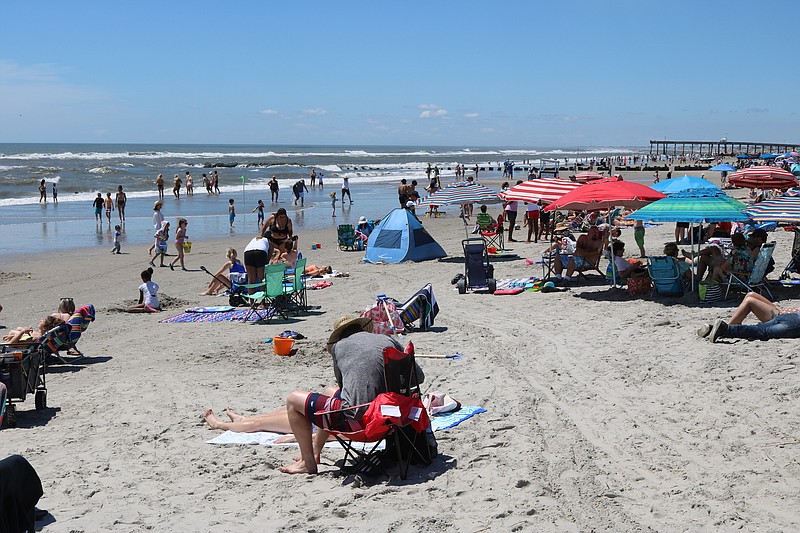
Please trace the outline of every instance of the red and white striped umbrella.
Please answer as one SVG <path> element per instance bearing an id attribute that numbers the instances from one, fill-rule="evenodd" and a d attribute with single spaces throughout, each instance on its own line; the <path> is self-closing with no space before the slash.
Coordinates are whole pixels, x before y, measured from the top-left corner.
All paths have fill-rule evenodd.
<path id="1" fill-rule="evenodd" d="M 606 177 L 599 173 L 594 171 L 585 171 L 575 175 L 575 179 L 580 182 L 583 183 L 596 180 L 603 179 Z"/>
<path id="2" fill-rule="evenodd" d="M 534 203 L 540 200 L 546 205 L 558 199 L 567 193 L 583 185 L 580 183 L 562 179 L 552 178 L 540 178 L 526 181 L 507 190 L 498 194 L 501 198 L 507 201 L 520 201 Z"/>
<path id="3" fill-rule="evenodd" d="M 764 188 L 769 189 L 773 188 L 782 189 L 797 186 L 797 178 L 790 172 L 777 167 L 769 166 L 754 166 L 736 172 L 728 176 L 730 185 L 742 188 Z"/>

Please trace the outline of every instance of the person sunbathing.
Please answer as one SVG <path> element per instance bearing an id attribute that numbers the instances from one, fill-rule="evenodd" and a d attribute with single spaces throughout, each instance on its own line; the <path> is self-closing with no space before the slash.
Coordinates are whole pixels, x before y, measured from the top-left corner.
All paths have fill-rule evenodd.
<path id="1" fill-rule="evenodd" d="M 697 279 L 703 280 L 708 271 L 708 279 L 720 283 L 724 281 L 724 277 L 721 268 L 725 260 L 721 249 L 718 245 L 712 244 L 701 250 L 697 253 L 682 250 L 683 256 L 697 265 Z"/>
<path id="2" fill-rule="evenodd" d="M 696 331 L 699 337 L 707 337 L 713 344 L 722 338 L 741 338 L 753 340 L 766 340 L 782 338 L 800 338 L 800 308 L 780 308 L 763 296 L 754 292 L 749 292 L 727 322 L 719 318 L 712 324 L 705 324 Z M 743 321 L 752 313 L 761 323 L 754 325 L 744 325 Z"/>
<path id="3" fill-rule="evenodd" d="M 74 302 L 72 298 L 61 298 L 56 312 L 50 315 L 55 318 L 62 320 L 63 322 L 67 322 L 75 311 L 75 306 Z"/>
<path id="4" fill-rule="evenodd" d="M 207 289 L 200 295 L 207 295 L 211 296 L 215 295 L 222 290 L 231 288 L 232 284 L 226 273 L 234 274 L 235 273 L 240 273 L 244 274 L 246 272 L 245 268 L 237 258 L 237 251 L 233 248 L 228 248 L 226 252 L 226 257 L 228 261 L 222 265 L 218 271 L 214 275 L 213 279 L 209 283 Z"/>
<path id="5" fill-rule="evenodd" d="M 52 315 L 48 315 L 41 320 L 36 328 L 28 327 L 19 327 L 11 329 L 3 337 L 3 343 L 8 344 L 34 344 L 43 335 L 52 329 L 61 324 L 65 323 L 65 321 Z"/>
<path id="6" fill-rule="evenodd" d="M 587 234 L 580 236 L 577 241 L 575 253 L 571 256 L 561 255 L 560 254 L 554 265 L 554 270 L 556 279 L 573 279 L 572 276 L 577 271 L 582 271 L 594 267 L 597 263 L 604 247 L 604 241 L 601 232 L 597 226 L 592 226 Z M 566 278 L 561 275 L 564 268 L 566 268 Z"/>

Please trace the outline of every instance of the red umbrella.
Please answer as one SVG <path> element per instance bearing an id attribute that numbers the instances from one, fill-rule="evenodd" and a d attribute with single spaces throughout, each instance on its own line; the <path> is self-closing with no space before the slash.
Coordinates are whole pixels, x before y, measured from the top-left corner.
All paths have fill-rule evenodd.
<path id="1" fill-rule="evenodd" d="M 576 180 L 582 183 L 603 179 L 606 177 L 597 172 L 593 171 L 585 171 L 587 172 L 582 172 L 575 175 Z"/>
<path id="2" fill-rule="evenodd" d="M 568 180 L 552 178 L 542 178 L 527 181 L 513 187 L 498 195 L 503 199 L 509 201 L 517 201 L 530 202 L 534 203 L 540 200 L 546 205 L 560 198 L 565 194 L 583 185 L 581 183 L 573 182 Z"/>
<path id="3" fill-rule="evenodd" d="M 552 211 L 561 209 L 580 210 L 592 210 L 607 209 L 611 206 L 623 206 L 631 208 L 639 208 L 652 202 L 666 197 L 665 195 L 647 186 L 634 182 L 625 181 L 619 178 L 608 178 L 586 184 L 566 194 L 546 207 L 544 211 Z"/>
<path id="4" fill-rule="evenodd" d="M 746 188 L 751 188 L 782 189 L 797 186 L 797 178 L 790 172 L 777 167 L 767 166 L 755 166 L 741 170 L 729 175 L 729 184 L 735 187 Z"/>

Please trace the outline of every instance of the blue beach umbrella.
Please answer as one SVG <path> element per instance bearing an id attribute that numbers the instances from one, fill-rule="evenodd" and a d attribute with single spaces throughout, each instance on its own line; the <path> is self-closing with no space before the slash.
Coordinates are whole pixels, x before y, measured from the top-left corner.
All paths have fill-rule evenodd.
<path id="1" fill-rule="evenodd" d="M 667 180 L 651 185 L 650 187 L 664 194 L 670 195 L 692 189 L 714 189 L 719 190 L 719 187 L 708 181 L 699 177 L 685 175 L 680 177 Z"/>
<path id="2" fill-rule="evenodd" d="M 762 154 L 760 157 L 760 159 L 768 160 L 772 159 L 776 159 L 778 156 L 775 154 L 768 153 L 766 154 Z"/>
<path id="3" fill-rule="evenodd" d="M 738 170 L 735 166 L 725 163 L 721 164 L 719 164 L 712 167 L 708 169 L 709 171 L 728 172 L 732 172 Z"/>
<path id="4" fill-rule="evenodd" d="M 796 176 L 800 175 L 800 164 L 795 163 L 795 164 L 792 165 L 790 169 L 790 172 Z"/>
<path id="5" fill-rule="evenodd" d="M 737 157 L 737 159 L 749 159 L 752 157 L 747 154 L 741 153 L 743 154 L 739 154 L 735 157 Z"/>

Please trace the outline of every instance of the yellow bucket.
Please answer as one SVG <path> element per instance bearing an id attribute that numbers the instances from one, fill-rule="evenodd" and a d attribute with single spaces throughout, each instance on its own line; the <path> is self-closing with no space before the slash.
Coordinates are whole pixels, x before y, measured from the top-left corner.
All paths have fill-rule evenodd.
<path id="1" fill-rule="evenodd" d="M 191 252 L 192 242 L 190 241 L 186 241 L 185 243 L 184 241 L 183 248 L 185 253 L 189 253 Z"/>

